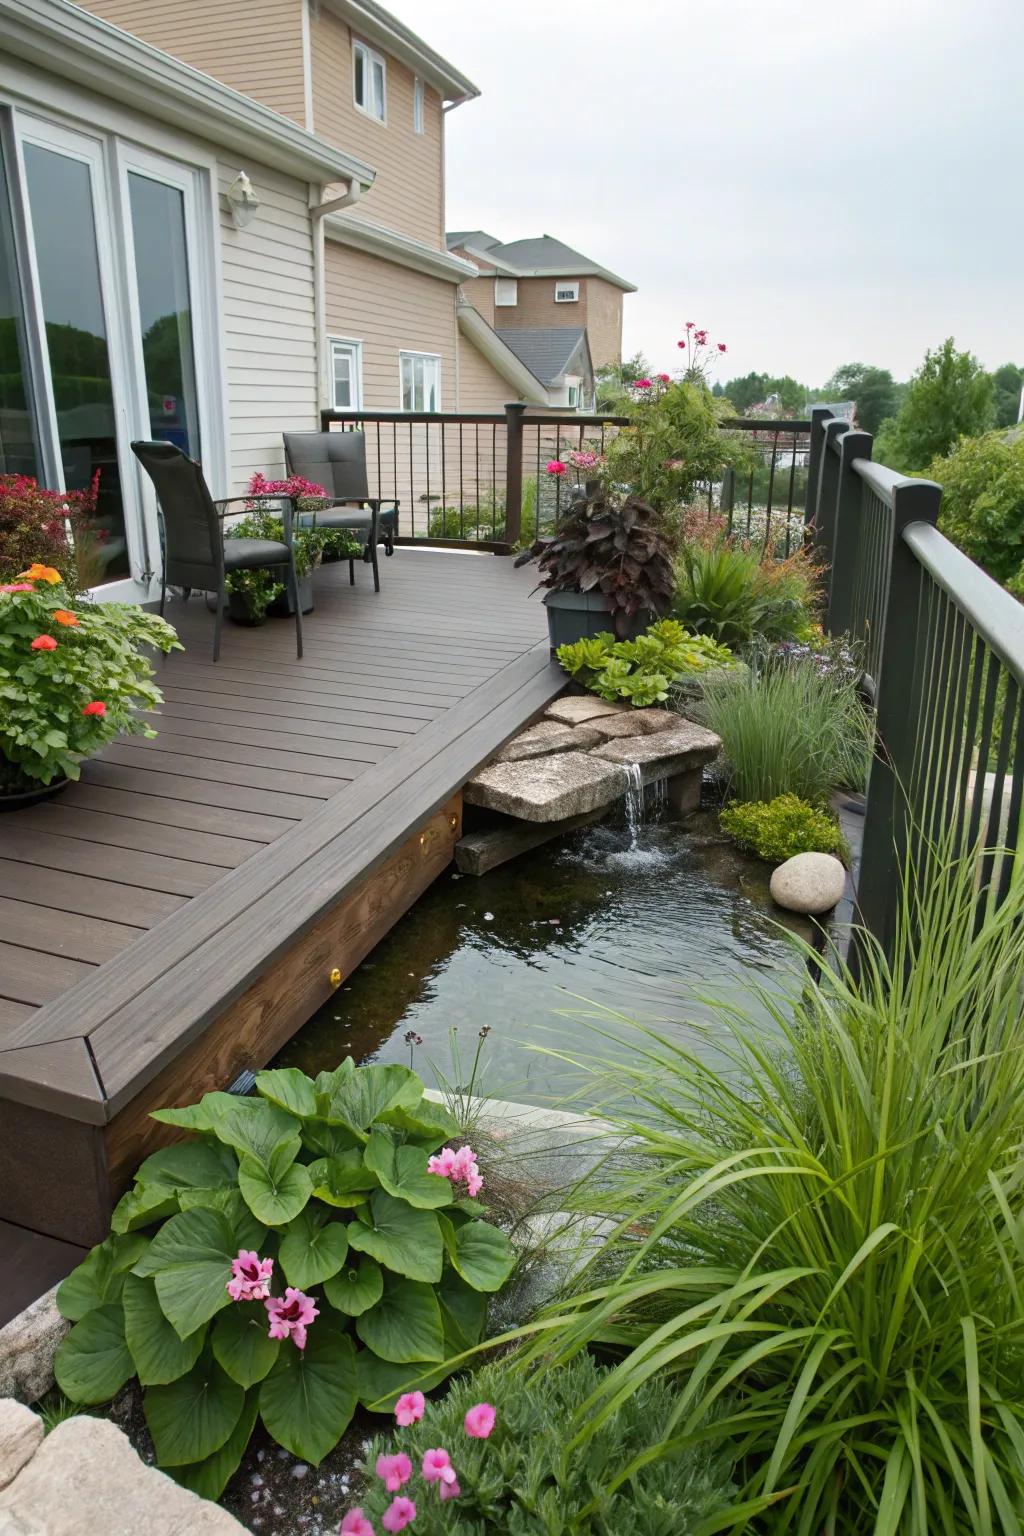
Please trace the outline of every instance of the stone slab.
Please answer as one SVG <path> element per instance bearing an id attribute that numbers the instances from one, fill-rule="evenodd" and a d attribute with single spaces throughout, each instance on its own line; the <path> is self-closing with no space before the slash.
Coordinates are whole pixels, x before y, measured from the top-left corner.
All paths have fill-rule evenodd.
<path id="1" fill-rule="evenodd" d="M 44 1427 L 42 1419 L 27 1406 L 10 1398 L 2 1398 L 0 1402 L 0 1490 L 5 1489 L 36 1452 L 44 1437 Z"/>
<path id="2" fill-rule="evenodd" d="M 591 757 L 624 765 L 639 764 L 644 784 L 668 778 L 702 766 L 717 756 L 721 746 L 720 738 L 716 734 L 693 722 L 680 718 L 672 729 L 659 731 L 651 735 L 615 738 L 593 749 Z"/>
<path id="3" fill-rule="evenodd" d="M 0 1536 L 98 1536 L 234 1536 L 245 1536 L 244 1527 L 225 1510 L 182 1487 L 138 1457 L 124 1434 L 110 1421 L 85 1415 L 63 1421 L 48 1435 L 34 1455 L 0 1495 Z"/>
<path id="4" fill-rule="evenodd" d="M 23 1402 L 32 1403 L 48 1391 L 54 1382 L 53 1362 L 57 1347 L 70 1329 L 71 1324 L 61 1316 L 56 1307 L 56 1285 L 0 1329 L 0 1396 L 16 1398 Z"/>
<path id="5" fill-rule="evenodd" d="M 670 730 L 678 725 L 680 718 L 674 711 L 652 707 L 648 708 L 634 708 L 615 715 L 599 717 L 591 722 L 587 728 L 596 734 L 602 741 L 625 737 L 652 735 Z"/>
<path id="6" fill-rule="evenodd" d="M 599 809 L 621 796 L 626 786 L 624 770 L 617 763 L 600 761 L 596 756 L 580 752 L 567 752 L 513 763 L 491 763 L 465 785 L 464 798 L 468 803 L 485 807 L 530 822 L 555 822 Z"/>
<path id="7" fill-rule="evenodd" d="M 588 750 L 604 739 L 593 725 L 570 726 L 558 721 L 543 720 L 520 733 L 496 755 L 494 762 L 512 762 L 572 750 Z"/>
<path id="8" fill-rule="evenodd" d="M 517 821 L 467 834 L 455 846 L 454 857 L 457 870 L 464 874 L 480 876 L 539 846 L 591 823 L 604 813 L 601 809 L 570 818 L 563 822 L 538 823 Z"/>
<path id="9" fill-rule="evenodd" d="M 571 725 L 586 723 L 605 716 L 622 713 L 631 707 L 618 702 L 608 702 L 589 694 L 563 696 L 552 703 L 545 712 L 545 719 Z"/>

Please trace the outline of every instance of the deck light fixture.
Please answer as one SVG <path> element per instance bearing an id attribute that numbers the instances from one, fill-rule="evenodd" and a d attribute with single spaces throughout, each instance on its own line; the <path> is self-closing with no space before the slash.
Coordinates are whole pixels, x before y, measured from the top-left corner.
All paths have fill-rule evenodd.
<path id="1" fill-rule="evenodd" d="M 241 229 L 247 227 L 251 222 L 260 204 L 260 199 L 245 171 L 240 171 L 227 189 L 226 198 L 235 227 Z"/>

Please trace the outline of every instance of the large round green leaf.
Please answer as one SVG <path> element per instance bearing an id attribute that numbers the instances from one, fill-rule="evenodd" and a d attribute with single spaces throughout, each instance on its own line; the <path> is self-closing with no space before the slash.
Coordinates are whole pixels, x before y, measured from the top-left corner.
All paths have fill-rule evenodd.
<path id="1" fill-rule="evenodd" d="M 277 1360 L 281 1341 L 269 1338 L 267 1312 L 262 1303 L 237 1303 L 218 1317 L 212 1329 L 211 1340 L 214 1355 L 220 1365 L 234 1381 L 246 1389 L 263 1380 Z"/>
<path id="2" fill-rule="evenodd" d="M 353 1221 L 348 1225 L 349 1244 L 359 1251 L 368 1253 L 385 1267 L 410 1279 L 436 1283 L 441 1277 L 443 1246 L 438 1218 L 434 1212 L 416 1209 L 378 1189 L 371 1197 L 367 1222 Z"/>
<path id="3" fill-rule="evenodd" d="M 248 1206 L 258 1220 L 268 1226 L 283 1226 L 296 1217 L 312 1196 L 313 1185 L 306 1166 L 294 1162 L 294 1151 L 289 1155 L 290 1142 L 272 1152 L 267 1167 L 249 1155 L 242 1156 L 238 1177 L 238 1186 Z"/>
<path id="4" fill-rule="evenodd" d="M 231 1262 L 238 1250 L 234 1232 L 225 1214 L 219 1211 L 196 1208 L 172 1217 L 157 1234 L 133 1272 L 140 1276 L 154 1275 L 161 1308 L 182 1339 L 187 1338 L 231 1301 L 226 1288 L 231 1275 Z"/>
<path id="5" fill-rule="evenodd" d="M 171 1189 L 192 1188 L 214 1188 L 233 1184 L 237 1174 L 237 1159 L 229 1147 L 211 1141 L 193 1140 L 178 1143 L 161 1149 L 146 1158 L 136 1173 L 136 1183 L 142 1185 L 161 1185 Z"/>
<path id="6" fill-rule="evenodd" d="M 115 1234 L 127 1234 L 178 1212 L 180 1207 L 177 1191 L 172 1188 L 155 1184 L 138 1186 L 126 1192 L 117 1203 L 111 1217 L 111 1227 Z"/>
<path id="7" fill-rule="evenodd" d="M 120 1304 L 108 1304 L 90 1310 L 75 1326 L 57 1349 L 54 1364 L 56 1381 L 62 1392 L 75 1403 L 88 1405 L 108 1402 L 134 1374 L 134 1365 L 124 1337 L 124 1314 Z"/>
<path id="8" fill-rule="evenodd" d="M 498 1291 L 508 1278 L 514 1266 L 514 1257 L 507 1238 L 499 1229 L 484 1221 L 470 1220 L 453 1230 L 449 1222 L 445 1227 L 445 1243 L 451 1263 L 464 1280 L 477 1291 L 492 1292 Z"/>
<path id="9" fill-rule="evenodd" d="M 317 1110 L 314 1081 L 296 1067 L 261 1071 L 256 1078 L 255 1087 L 258 1094 L 289 1113 L 301 1119 L 316 1117 Z"/>
<path id="10" fill-rule="evenodd" d="M 482 1335 L 487 1315 L 487 1301 L 485 1295 L 468 1284 L 456 1273 L 449 1269 L 445 1273 L 437 1293 L 442 1313 L 446 1343 L 450 1355 L 458 1354 L 476 1345 Z"/>
<path id="11" fill-rule="evenodd" d="M 335 1275 L 341 1269 L 348 1251 L 347 1225 L 342 1221 L 329 1219 L 328 1213 L 308 1204 L 282 1234 L 279 1249 L 279 1262 L 289 1283 L 305 1291 Z"/>
<path id="12" fill-rule="evenodd" d="M 232 1230 L 236 1249 L 261 1250 L 267 1235 L 267 1229 L 253 1214 L 237 1186 L 213 1189 L 180 1190 L 179 1203 L 182 1211 L 200 1208 L 219 1211 L 225 1215 Z"/>
<path id="13" fill-rule="evenodd" d="M 425 1149 L 407 1145 L 395 1146 L 385 1134 L 375 1130 L 370 1136 L 364 1155 L 366 1166 L 376 1174 L 382 1187 L 393 1196 L 404 1200 L 414 1207 L 425 1209 L 435 1209 L 452 1204 L 452 1185 L 448 1179 L 427 1171 L 427 1154 Z"/>
<path id="14" fill-rule="evenodd" d="M 369 1192 L 378 1187 L 377 1176 L 365 1166 L 361 1148 L 344 1151 L 329 1157 L 323 1157 L 310 1164 L 308 1170 L 313 1183 L 315 1198 L 338 1208 L 352 1208 L 364 1203 Z"/>
<path id="15" fill-rule="evenodd" d="M 111 1236 L 95 1247 L 58 1287 L 56 1301 L 62 1316 L 73 1321 L 83 1318 L 90 1310 L 119 1300 L 125 1275 L 141 1258 L 149 1245 L 149 1239 L 139 1234 Z"/>
<path id="16" fill-rule="evenodd" d="M 202 1498 L 213 1501 L 219 1498 L 230 1479 L 237 1470 L 250 1439 L 258 1412 L 258 1391 L 252 1391 L 247 1396 L 239 1421 L 225 1443 L 209 1457 L 200 1462 L 167 1468 L 168 1473 L 177 1482 L 190 1489 Z"/>
<path id="17" fill-rule="evenodd" d="M 300 1122 L 291 1114 L 262 1098 L 245 1098 L 228 1095 L 229 1103 L 219 1105 L 213 1120 L 213 1130 L 218 1139 L 235 1149 L 240 1158 L 248 1156 L 267 1167 L 274 1152 L 284 1148 L 290 1149 L 292 1161 L 300 1149 Z"/>
<path id="18" fill-rule="evenodd" d="M 459 1134 L 459 1123 L 442 1104 L 423 1097 L 418 1103 L 410 1107 L 400 1105 L 384 1111 L 378 1118 L 377 1122 L 399 1129 L 429 1151 L 433 1151 Z"/>
<path id="19" fill-rule="evenodd" d="M 394 1107 L 411 1107 L 419 1102 L 422 1096 L 422 1082 L 412 1070 L 398 1064 L 375 1064 L 345 1075 L 343 1079 L 332 1084 L 329 1094 L 318 1094 L 318 1115 L 329 1122 L 345 1125 L 365 1141 L 365 1132 L 380 1115 Z"/>
<path id="20" fill-rule="evenodd" d="M 357 1317 L 377 1303 L 383 1293 L 383 1273 L 379 1265 L 367 1255 L 362 1255 L 356 1263 L 351 1262 L 324 1283 L 324 1292 L 330 1304 L 348 1316 Z"/>
<path id="21" fill-rule="evenodd" d="M 229 1377 L 214 1358 L 210 1350 L 204 1350 L 193 1369 L 173 1383 L 147 1388 L 144 1394 L 144 1412 L 156 1450 L 158 1464 L 166 1467 L 184 1465 L 204 1460 L 224 1445 L 239 1423 L 245 1401 L 245 1390 Z"/>
<path id="22" fill-rule="evenodd" d="M 205 1325 L 199 1327 L 188 1338 L 182 1339 L 165 1316 L 158 1300 L 154 1280 L 129 1274 L 126 1278 L 122 1298 L 124 1313 L 124 1334 L 139 1380 L 144 1386 L 164 1384 L 175 1380 L 190 1370 L 201 1353 L 205 1336 Z"/>
<path id="23" fill-rule="evenodd" d="M 365 1348 L 357 1354 L 357 1373 L 359 1401 L 373 1412 L 392 1412 L 398 1397 L 404 1393 L 415 1390 L 427 1392 L 451 1374 L 447 1369 L 423 1362 L 400 1364 L 384 1361 Z"/>
<path id="24" fill-rule="evenodd" d="M 260 1413 L 267 1430 L 278 1442 L 300 1458 L 316 1466 L 337 1443 L 350 1422 L 357 1400 L 355 1352 L 349 1337 L 324 1317 L 310 1325 L 305 1349 L 301 1351 L 289 1341 L 285 1343 L 278 1360 L 260 1388 Z"/>
<path id="25" fill-rule="evenodd" d="M 376 1305 L 357 1318 L 355 1326 L 358 1336 L 375 1355 L 387 1361 L 401 1363 L 443 1360 L 446 1355 L 440 1308 L 432 1287 L 425 1283 L 387 1277 L 381 1298 Z"/>
<path id="26" fill-rule="evenodd" d="M 303 1146 L 317 1158 L 331 1158 L 356 1148 L 361 1153 L 361 1142 L 354 1132 L 341 1125 L 331 1125 L 320 1119 L 308 1119 L 303 1122 L 302 1135 Z"/>

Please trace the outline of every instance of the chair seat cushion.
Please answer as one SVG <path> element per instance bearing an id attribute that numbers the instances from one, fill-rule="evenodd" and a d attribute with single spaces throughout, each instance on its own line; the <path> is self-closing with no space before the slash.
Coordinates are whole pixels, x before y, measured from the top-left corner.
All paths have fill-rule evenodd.
<path id="1" fill-rule="evenodd" d="M 297 526 L 303 529 L 334 530 L 344 529 L 369 530 L 371 526 L 372 515 L 369 510 L 356 507 L 343 508 L 339 507 L 316 512 L 297 512 L 295 520 Z"/>
<path id="2" fill-rule="evenodd" d="M 224 541 L 224 551 L 225 569 L 230 570 L 254 568 L 279 564 L 288 564 L 290 559 L 288 548 L 284 543 L 260 539 L 226 537 Z"/>

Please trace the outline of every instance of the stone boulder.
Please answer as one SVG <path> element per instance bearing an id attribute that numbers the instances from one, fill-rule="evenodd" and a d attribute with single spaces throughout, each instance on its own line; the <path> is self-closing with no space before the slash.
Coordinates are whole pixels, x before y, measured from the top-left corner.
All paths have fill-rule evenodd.
<path id="1" fill-rule="evenodd" d="M 693 722 L 675 716 L 672 727 L 649 734 L 614 738 L 593 749 L 590 757 L 624 765 L 639 764 L 643 784 L 651 783 L 699 768 L 716 757 L 721 747 L 721 740 L 716 734 Z"/>
<path id="2" fill-rule="evenodd" d="M 652 708 L 634 708 L 622 713 L 595 718 L 587 728 L 603 741 L 623 737 L 649 735 L 669 730 L 679 724 L 680 716 L 671 710 Z"/>
<path id="3" fill-rule="evenodd" d="M 620 702 L 609 702 L 602 700 L 591 694 L 583 695 L 566 695 L 553 702 L 545 712 L 545 719 L 571 725 L 587 723 L 605 716 L 618 714 L 627 711 L 631 707 Z"/>
<path id="4" fill-rule="evenodd" d="M 44 1427 L 42 1419 L 28 1407 L 10 1398 L 2 1398 L 0 1402 L 0 1490 L 5 1489 L 23 1467 L 33 1456 L 44 1438 Z"/>
<path id="5" fill-rule="evenodd" d="M 0 1397 L 14 1397 L 23 1402 L 32 1403 L 47 1392 L 54 1382 L 53 1362 L 57 1347 L 70 1329 L 71 1324 L 60 1315 L 56 1305 L 56 1286 L 0 1328 Z"/>
<path id="6" fill-rule="evenodd" d="M 560 821 L 596 810 L 618 798 L 625 792 L 626 778 L 622 767 L 587 753 L 572 751 L 516 762 L 492 763 L 476 774 L 465 786 L 464 795 L 466 802 L 532 822 Z"/>
<path id="7" fill-rule="evenodd" d="M 495 762 L 512 762 L 567 751 L 585 751 L 599 743 L 603 738 L 593 725 L 570 726 L 554 720 L 543 720 L 523 731 L 503 748 L 495 757 Z"/>
<path id="8" fill-rule="evenodd" d="M 770 879 L 770 893 L 776 903 L 787 910 L 808 915 L 820 915 L 833 909 L 844 895 L 846 880 L 846 871 L 841 861 L 830 854 L 819 852 L 806 852 L 791 857 L 775 869 Z"/>

